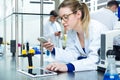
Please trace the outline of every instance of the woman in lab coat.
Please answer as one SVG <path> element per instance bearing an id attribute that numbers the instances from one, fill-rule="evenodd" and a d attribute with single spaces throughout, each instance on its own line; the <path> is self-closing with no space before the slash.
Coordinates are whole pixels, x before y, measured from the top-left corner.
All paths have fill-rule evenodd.
<path id="1" fill-rule="evenodd" d="M 108 30 L 105 26 L 98 22 L 90 19 L 89 11 L 85 3 L 81 3 L 77 0 L 64 0 L 60 5 L 58 9 L 59 9 L 59 15 L 61 19 L 63 26 L 68 29 L 67 38 L 67 45 L 65 50 L 55 47 L 54 48 L 54 44 L 49 41 L 48 42 L 43 44 L 43 48 L 44 47 L 49 50 L 57 61 L 50 64 L 45 68 L 52 71 L 69 72 L 77 71 L 92 70 L 96 70 L 97 68 L 97 63 L 99 60 L 98 54 L 97 52 L 100 47 L 100 34 L 103 32 Z"/>

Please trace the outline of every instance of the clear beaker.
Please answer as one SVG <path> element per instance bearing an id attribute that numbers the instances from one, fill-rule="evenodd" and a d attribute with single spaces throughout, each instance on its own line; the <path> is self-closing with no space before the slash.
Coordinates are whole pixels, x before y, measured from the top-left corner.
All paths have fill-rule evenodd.
<path id="1" fill-rule="evenodd" d="M 105 72 L 103 80 L 120 80 L 119 77 L 119 75 L 116 68 L 115 59 L 115 55 L 110 53 L 110 55 L 108 52 L 108 59 L 107 57 L 108 63 L 107 68 Z"/>

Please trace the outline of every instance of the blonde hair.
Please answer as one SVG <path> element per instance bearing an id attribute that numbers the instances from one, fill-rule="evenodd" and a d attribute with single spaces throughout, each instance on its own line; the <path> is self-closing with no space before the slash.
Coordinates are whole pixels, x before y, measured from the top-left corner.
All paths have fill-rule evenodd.
<path id="1" fill-rule="evenodd" d="M 76 12 L 74 11 L 80 10 L 82 14 L 81 20 L 82 22 L 83 27 L 82 25 L 82 27 L 85 32 L 87 38 L 89 34 L 88 32 L 88 28 L 90 20 L 90 17 L 89 10 L 86 4 L 84 3 L 82 3 L 77 0 L 65 0 L 59 5 L 58 9 L 60 9 L 62 7 L 68 7 L 72 10 L 70 11 Z"/>

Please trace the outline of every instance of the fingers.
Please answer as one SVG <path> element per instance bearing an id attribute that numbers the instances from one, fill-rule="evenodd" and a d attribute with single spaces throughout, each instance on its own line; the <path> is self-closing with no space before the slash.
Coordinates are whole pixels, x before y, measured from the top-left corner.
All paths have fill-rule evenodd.
<path id="1" fill-rule="evenodd" d="M 53 45 L 51 42 L 50 44 L 46 45 L 46 49 L 48 49 L 54 46 Z"/>
<path id="2" fill-rule="evenodd" d="M 60 36 L 61 34 L 61 32 L 59 31 L 57 32 L 55 32 L 55 36 Z"/>
<path id="3" fill-rule="evenodd" d="M 56 64 L 52 63 L 53 64 L 49 64 L 46 68 L 47 70 L 54 71 L 59 71 L 59 68 Z"/>
<path id="4" fill-rule="evenodd" d="M 65 64 L 59 63 L 53 63 L 49 64 L 46 68 L 48 70 L 53 71 L 66 72 L 67 72 L 67 66 Z"/>
<path id="5" fill-rule="evenodd" d="M 48 50 L 51 51 L 52 51 L 52 50 L 54 46 L 54 44 L 50 42 L 46 42 L 48 43 L 44 43 L 43 46 L 44 47 Z"/>

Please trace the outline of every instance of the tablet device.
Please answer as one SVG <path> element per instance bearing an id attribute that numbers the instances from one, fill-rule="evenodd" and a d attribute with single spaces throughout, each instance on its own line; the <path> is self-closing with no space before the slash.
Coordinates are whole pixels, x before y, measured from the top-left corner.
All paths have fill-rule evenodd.
<path id="1" fill-rule="evenodd" d="M 57 74 L 57 73 L 52 71 L 46 70 L 42 68 L 32 68 L 34 69 L 30 69 L 18 70 L 18 72 L 23 73 L 25 75 L 32 77 L 37 77 L 48 76 Z"/>

